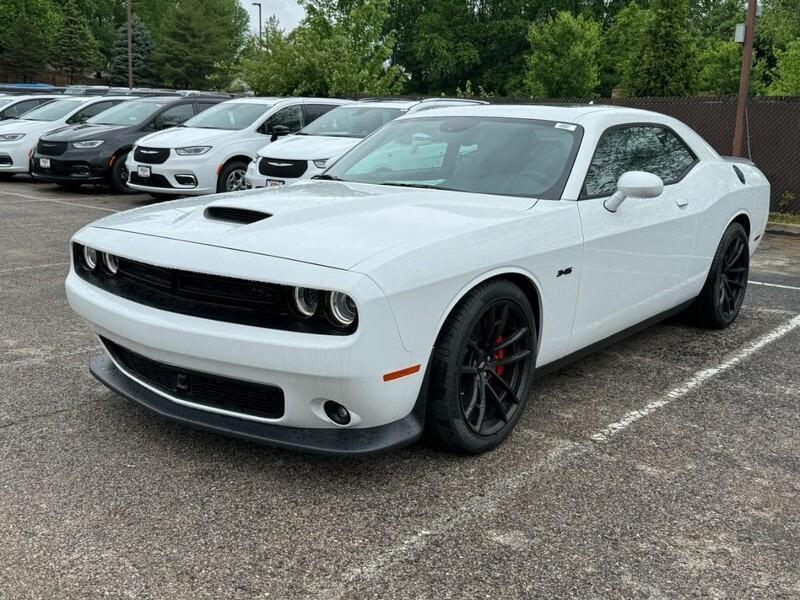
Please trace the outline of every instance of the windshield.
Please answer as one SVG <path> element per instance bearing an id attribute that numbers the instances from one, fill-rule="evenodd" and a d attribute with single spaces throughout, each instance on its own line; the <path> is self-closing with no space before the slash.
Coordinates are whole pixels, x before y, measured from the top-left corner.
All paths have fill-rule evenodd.
<path id="1" fill-rule="evenodd" d="M 166 102 L 154 102 L 150 101 L 140 102 L 135 100 L 121 103 L 110 108 L 87 120 L 87 123 L 102 125 L 133 126 L 140 124 L 146 121 L 159 110 L 165 106 Z"/>
<path id="2" fill-rule="evenodd" d="M 11 102 L 12 99 L 11 98 L 7 99 L 0 98 L 0 108 L 1 108 L 7 105 Z"/>
<path id="3" fill-rule="evenodd" d="M 382 126 L 402 115 L 405 109 L 381 107 L 345 106 L 332 110 L 319 118 L 300 131 L 299 135 L 332 136 L 363 138 Z"/>
<path id="4" fill-rule="evenodd" d="M 73 100 L 58 100 L 44 105 L 34 109 L 24 114 L 24 120 L 45 121 L 54 121 L 62 118 L 81 106 L 87 102 L 84 100 L 77 99 Z"/>
<path id="5" fill-rule="evenodd" d="M 576 125 L 528 119 L 475 116 L 466 117 L 448 116 L 444 117 L 422 117 L 395 121 L 358 145 L 325 172 L 325 177 L 352 182 L 454 190 L 466 192 L 552 199 L 560 198 L 582 136 L 582 128 Z"/>
<path id="6" fill-rule="evenodd" d="M 249 126 L 270 109 L 273 105 L 266 104 L 244 103 L 224 103 L 218 104 L 206 110 L 184 123 L 185 127 L 228 130 L 240 130 Z"/>

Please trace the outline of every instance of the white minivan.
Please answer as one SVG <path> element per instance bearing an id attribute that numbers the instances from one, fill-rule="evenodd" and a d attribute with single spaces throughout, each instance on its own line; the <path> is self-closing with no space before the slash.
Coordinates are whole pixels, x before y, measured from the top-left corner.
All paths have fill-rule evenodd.
<path id="1" fill-rule="evenodd" d="M 234 99 L 217 104 L 175 128 L 145 136 L 139 140 L 127 160 L 130 188 L 148 192 L 157 197 L 196 195 L 234 191 L 244 188 L 244 177 L 248 163 L 252 161 L 258 149 L 284 135 L 297 132 L 320 116 L 349 101 L 336 99 L 248 97 Z"/>
<path id="2" fill-rule="evenodd" d="M 362 100 L 337 108 L 303 129 L 295 136 L 291 136 L 260 149 L 255 159 L 248 166 L 245 181 L 247 188 L 270 187 L 279 186 L 320 174 L 323 170 L 373 132 L 389 122 L 403 115 L 427 109 L 485 103 L 480 101 L 462 99 L 434 98 L 421 100 L 383 99 L 376 98 Z"/>

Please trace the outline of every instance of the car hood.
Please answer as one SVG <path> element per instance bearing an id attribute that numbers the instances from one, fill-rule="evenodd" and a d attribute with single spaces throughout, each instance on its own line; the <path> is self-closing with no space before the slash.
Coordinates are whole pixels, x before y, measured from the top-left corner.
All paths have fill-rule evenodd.
<path id="1" fill-rule="evenodd" d="M 242 192 L 158 204 L 113 215 L 96 222 L 93 226 L 226 248 L 284 258 L 341 269 L 351 269 L 361 262 L 383 251 L 404 246 L 411 249 L 518 218 L 537 201 L 529 199 L 443 191 L 321 181 L 309 181 L 280 188 Z M 235 208 L 266 213 L 268 217 L 248 225 L 210 218 L 211 207 Z"/>
<path id="2" fill-rule="evenodd" d="M 68 126 L 49 132 L 45 138 L 49 141 L 56 141 L 67 142 L 98 139 L 105 139 L 110 135 L 114 135 L 129 128 L 125 126 L 92 124 L 80 124 Z"/>
<path id="3" fill-rule="evenodd" d="M 4 133 L 37 133 L 50 130 L 55 129 L 63 125 L 62 121 L 55 121 L 51 122 L 45 121 L 33 121 L 19 119 L 21 120 L 15 120 L 0 122 L 0 130 Z"/>
<path id="4" fill-rule="evenodd" d="M 186 127 L 177 127 L 148 135 L 138 140 L 137 145 L 158 148 L 175 148 L 202 145 L 209 145 L 230 139 L 243 132 L 236 131 L 213 129 L 206 129 Z"/>
<path id="5" fill-rule="evenodd" d="M 277 141 L 259 150 L 258 155 L 264 157 L 294 160 L 317 160 L 338 158 L 360 142 L 362 138 L 323 136 L 292 136 Z"/>

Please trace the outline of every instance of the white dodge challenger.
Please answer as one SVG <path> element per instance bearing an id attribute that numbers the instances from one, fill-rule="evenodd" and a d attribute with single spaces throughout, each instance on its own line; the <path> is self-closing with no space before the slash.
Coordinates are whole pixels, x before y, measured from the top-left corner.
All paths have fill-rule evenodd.
<path id="1" fill-rule="evenodd" d="M 342 455 L 372 453 L 412 443 L 425 433 L 436 445 L 475 454 L 501 444 L 519 420 L 538 375 L 636 329 L 685 309 L 701 327 L 725 328 L 737 317 L 745 294 L 750 259 L 766 227 L 770 189 L 765 176 L 749 161 L 722 158 L 688 126 L 663 115 L 631 109 L 595 106 L 557 107 L 495 105 L 432 110 L 398 119 L 366 139 L 315 180 L 291 186 L 176 201 L 108 216 L 80 230 L 72 240 L 72 265 L 65 285 L 70 305 L 90 323 L 106 352 L 91 362 L 92 373 L 109 388 L 159 414 L 191 426 L 287 448 Z"/>

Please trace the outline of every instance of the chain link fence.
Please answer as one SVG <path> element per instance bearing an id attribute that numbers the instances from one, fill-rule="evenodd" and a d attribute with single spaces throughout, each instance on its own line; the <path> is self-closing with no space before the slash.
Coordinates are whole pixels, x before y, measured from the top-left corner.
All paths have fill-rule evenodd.
<path id="1" fill-rule="evenodd" d="M 772 193 L 771 210 L 800 213 L 800 97 L 752 97 L 748 101 L 745 152 L 766 175 L 770 179 Z M 735 126 L 736 96 L 719 97 L 653 97 L 532 99 L 528 98 L 488 98 L 492 103 L 527 104 L 584 104 L 589 102 L 650 110 L 668 115 L 678 119 L 690 126 L 702 136 L 722 155 L 731 155 Z"/>

